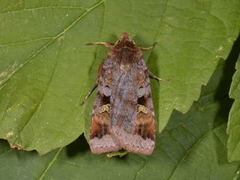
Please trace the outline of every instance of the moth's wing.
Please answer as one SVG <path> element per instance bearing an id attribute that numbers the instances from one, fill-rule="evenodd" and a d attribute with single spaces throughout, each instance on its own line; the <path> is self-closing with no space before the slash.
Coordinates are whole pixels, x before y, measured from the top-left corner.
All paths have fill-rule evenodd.
<path id="1" fill-rule="evenodd" d="M 129 140 L 130 138 L 126 139 L 125 138 L 126 148 L 127 150 L 133 152 L 145 154 L 150 154 L 153 152 L 155 145 L 155 120 L 154 111 L 149 109 L 153 107 L 152 105 L 151 98 L 146 96 L 144 101 L 148 101 L 148 103 L 143 105 L 139 104 L 137 108 L 137 114 L 134 120 L 135 125 L 134 134 L 130 136 L 131 138 L 132 143 L 130 145 Z"/>
<path id="2" fill-rule="evenodd" d="M 90 140 L 89 142 L 91 151 L 94 153 L 100 153 L 116 151 L 120 149 L 121 149 L 118 144 L 119 143 L 116 143 L 113 137 L 110 132 L 110 116 L 106 109 L 108 107 L 104 107 L 104 105 L 100 106 L 97 106 L 92 116 L 90 130 Z M 98 96 L 97 98 L 102 98 Z"/>
<path id="3" fill-rule="evenodd" d="M 119 145 L 115 140 L 111 134 L 110 128 L 111 124 L 110 113 L 111 108 L 110 107 L 109 87 L 105 87 L 104 77 L 104 70 L 103 66 L 106 62 L 105 60 L 101 66 L 100 66 L 98 74 L 98 88 L 93 110 L 90 128 L 90 140 L 89 142 L 91 151 L 94 153 L 101 153 L 115 151 L 121 149 Z"/>
<path id="4" fill-rule="evenodd" d="M 128 82 L 132 82 L 127 85 L 129 87 L 119 87 L 122 96 L 117 103 L 113 104 L 114 112 L 112 121 L 116 121 L 112 127 L 112 131 L 115 136 L 118 140 L 121 146 L 128 151 L 131 152 L 146 154 L 150 154 L 153 152 L 155 145 L 155 118 L 153 105 L 151 96 L 151 92 L 149 76 L 148 72 L 147 67 L 143 59 L 139 63 L 133 66 L 131 71 L 129 72 L 130 74 L 125 76 L 129 79 L 118 80 L 121 84 L 122 80 L 124 85 Z M 115 99 L 119 99 L 116 96 Z"/>
<path id="5" fill-rule="evenodd" d="M 138 96 L 137 114 L 134 121 L 135 126 L 134 133 L 134 137 L 135 135 L 134 141 L 138 142 L 137 148 L 137 152 L 135 149 L 136 145 L 126 147 L 130 151 L 146 154 L 150 154 L 153 152 L 155 145 L 155 137 L 156 121 L 155 116 L 152 99 L 150 83 L 148 71 L 145 71 L 145 85 L 141 91 L 144 91 L 143 96 L 139 97 Z"/>

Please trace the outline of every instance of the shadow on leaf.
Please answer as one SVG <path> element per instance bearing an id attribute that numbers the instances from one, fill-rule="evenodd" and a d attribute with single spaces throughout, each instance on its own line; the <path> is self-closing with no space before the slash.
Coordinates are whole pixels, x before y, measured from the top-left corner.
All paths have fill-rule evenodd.
<path id="1" fill-rule="evenodd" d="M 229 92 L 232 81 L 233 74 L 235 73 L 235 67 L 240 51 L 240 35 L 239 35 L 232 48 L 224 64 L 225 64 L 223 68 L 221 78 L 214 97 L 216 101 L 217 100 L 222 101 L 220 104 L 220 108 L 218 114 L 220 116 L 227 121 L 229 112 L 231 108 L 233 101 L 232 99 L 229 99 Z M 224 62 L 220 62 L 219 65 L 220 65 Z"/>
<path id="2" fill-rule="evenodd" d="M 89 151 L 89 147 L 87 142 L 83 134 L 80 137 L 73 142 L 67 146 L 67 154 L 69 157 L 73 157 L 79 155 L 77 154 L 82 154 L 88 151 Z"/>

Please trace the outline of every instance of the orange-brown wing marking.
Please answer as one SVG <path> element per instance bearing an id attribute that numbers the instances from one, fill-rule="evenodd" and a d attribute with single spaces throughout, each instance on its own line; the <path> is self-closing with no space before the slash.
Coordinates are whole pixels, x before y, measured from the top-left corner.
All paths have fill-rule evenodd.
<path id="1" fill-rule="evenodd" d="M 135 121 L 136 123 L 135 135 L 136 133 L 144 139 L 148 138 L 154 140 L 155 138 L 155 119 L 152 113 L 147 107 L 142 105 L 138 105 L 138 113 Z"/>
<path id="2" fill-rule="evenodd" d="M 107 97 L 103 97 L 98 93 L 96 99 L 92 117 L 90 129 L 90 143 L 89 141 L 91 151 L 94 153 L 102 153 L 107 152 L 116 151 L 120 149 L 119 145 L 115 141 L 111 134 L 110 133 L 110 113 L 109 115 L 110 109 L 110 105 L 108 104 L 102 104 L 108 102 L 104 99 Z"/>

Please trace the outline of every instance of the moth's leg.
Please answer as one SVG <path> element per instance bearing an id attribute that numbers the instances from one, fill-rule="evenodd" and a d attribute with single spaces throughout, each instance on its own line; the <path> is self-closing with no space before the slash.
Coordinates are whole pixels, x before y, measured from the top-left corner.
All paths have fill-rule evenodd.
<path id="1" fill-rule="evenodd" d="M 155 75 L 150 71 L 149 72 L 149 77 L 156 80 L 161 81 L 169 81 L 169 79 L 164 79 L 159 77 Z"/>
<path id="2" fill-rule="evenodd" d="M 104 42 L 92 42 L 90 43 L 85 44 L 88 45 L 104 45 L 106 47 L 111 47 L 114 45 L 112 43 Z"/>
<path id="3" fill-rule="evenodd" d="M 85 102 L 91 95 L 95 90 L 97 88 L 98 84 L 96 83 L 95 83 L 91 90 L 87 93 L 83 100 L 80 104 L 81 105 L 83 105 Z"/>
<path id="4" fill-rule="evenodd" d="M 145 50 L 149 50 L 153 48 L 154 48 L 157 43 L 156 41 L 152 46 L 146 47 L 139 47 L 140 49 L 144 51 Z"/>
<path id="5" fill-rule="evenodd" d="M 110 158 L 118 156 L 121 158 L 128 154 L 128 151 L 122 150 L 124 151 L 111 152 L 106 155 L 109 159 Z"/>

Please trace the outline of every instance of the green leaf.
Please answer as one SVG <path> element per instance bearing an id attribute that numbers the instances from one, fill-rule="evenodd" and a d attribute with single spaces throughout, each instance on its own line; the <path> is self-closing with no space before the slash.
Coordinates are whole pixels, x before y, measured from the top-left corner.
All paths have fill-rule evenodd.
<path id="1" fill-rule="evenodd" d="M 238 178 L 238 171 L 239 163 L 228 163 L 227 158 L 226 139 L 227 141 L 226 127 L 227 116 L 230 108 L 231 100 L 225 97 L 228 88 L 221 81 L 226 78 L 225 70 L 230 70 L 228 63 L 221 62 L 213 75 L 207 87 L 203 87 L 200 99 L 194 103 L 190 110 L 185 114 L 174 111 L 166 128 L 157 138 L 157 147 L 152 156 L 147 156 L 130 153 L 121 158 L 117 157 L 108 158 L 106 154 L 96 155 L 92 154 L 89 149 L 86 141 L 83 135 L 72 144 L 54 151 L 43 156 L 39 156 L 36 152 L 27 152 L 14 150 L 9 148 L 6 142 L 0 141 L 0 179 L 31 179 L 87 179 L 91 180 L 98 179 L 150 179 L 173 180 L 200 179 L 198 180 L 207 179 L 226 180 Z"/>
<path id="2" fill-rule="evenodd" d="M 142 46 L 148 46 L 158 41 L 158 46 L 150 52 L 146 52 L 145 58 L 151 71 L 164 78 L 170 78 L 170 82 L 161 83 L 153 82 L 152 86 L 155 106 L 159 121 L 159 132 L 166 125 L 174 108 L 185 113 L 195 100 L 199 97 L 201 85 L 206 83 L 216 67 L 220 57 L 226 58 L 239 30 L 239 14 L 240 2 L 236 0 L 229 1 L 217 0 L 208 1 L 186 0 L 182 1 L 172 0 L 155 1 L 157 0 L 123 1 L 71 0 L 73 1 L 57 0 L 50 1 L 32 0 L 27 1 L 19 0 L 9 1 L 1 0 L 0 15 L 0 120 L 0 138 L 7 139 L 12 146 L 20 149 L 31 150 L 35 149 L 42 154 L 58 147 L 62 147 L 70 143 L 85 131 L 87 135 L 92 100 L 83 107 L 79 106 L 80 101 L 93 85 L 96 78 L 97 67 L 106 55 L 106 49 L 85 46 L 86 42 L 100 41 L 115 41 L 120 32 L 127 31 L 132 35 L 137 43 Z"/>
<path id="3" fill-rule="evenodd" d="M 229 92 L 230 97 L 234 99 L 234 102 L 232 106 L 231 110 L 229 114 L 229 120 L 228 125 L 227 132 L 229 135 L 227 146 L 228 148 L 228 157 L 229 161 L 239 161 L 240 159 L 240 110 L 239 112 L 240 104 L 240 55 L 236 64 L 236 71 L 233 77 L 233 80 L 231 85 L 230 94 Z M 239 49 L 240 46 L 238 46 Z M 239 45 L 240 45 L 240 43 L 238 44 Z"/>
<path id="4" fill-rule="evenodd" d="M 86 179 L 90 180 L 101 179 L 113 179 L 138 180 L 142 179 L 181 180 L 191 179 L 198 180 L 206 179 L 227 180 L 239 177 L 237 170 L 240 163 L 228 163 L 227 158 L 226 139 L 227 141 L 226 128 L 226 124 L 228 112 L 230 108 L 229 104 L 231 102 L 225 95 L 227 89 L 225 85 L 225 70 L 230 68 L 222 60 L 207 86 L 202 88 L 201 98 L 196 102 L 186 114 L 174 111 L 166 128 L 157 138 L 157 147 L 152 156 L 139 155 L 130 153 L 121 158 L 117 157 L 107 158 L 106 154 L 95 155 L 90 152 L 83 135 L 71 144 L 65 147 L 54 151 L 43 156 L 39 156 L 36 152 L 26 152 L 9 149 L 7 143 L 0 141 L 0 179 L 26 179 L 50 179 L 54 180 L 69 179 Z M 216 96 L 219 89 L 221 93 Z"/>

